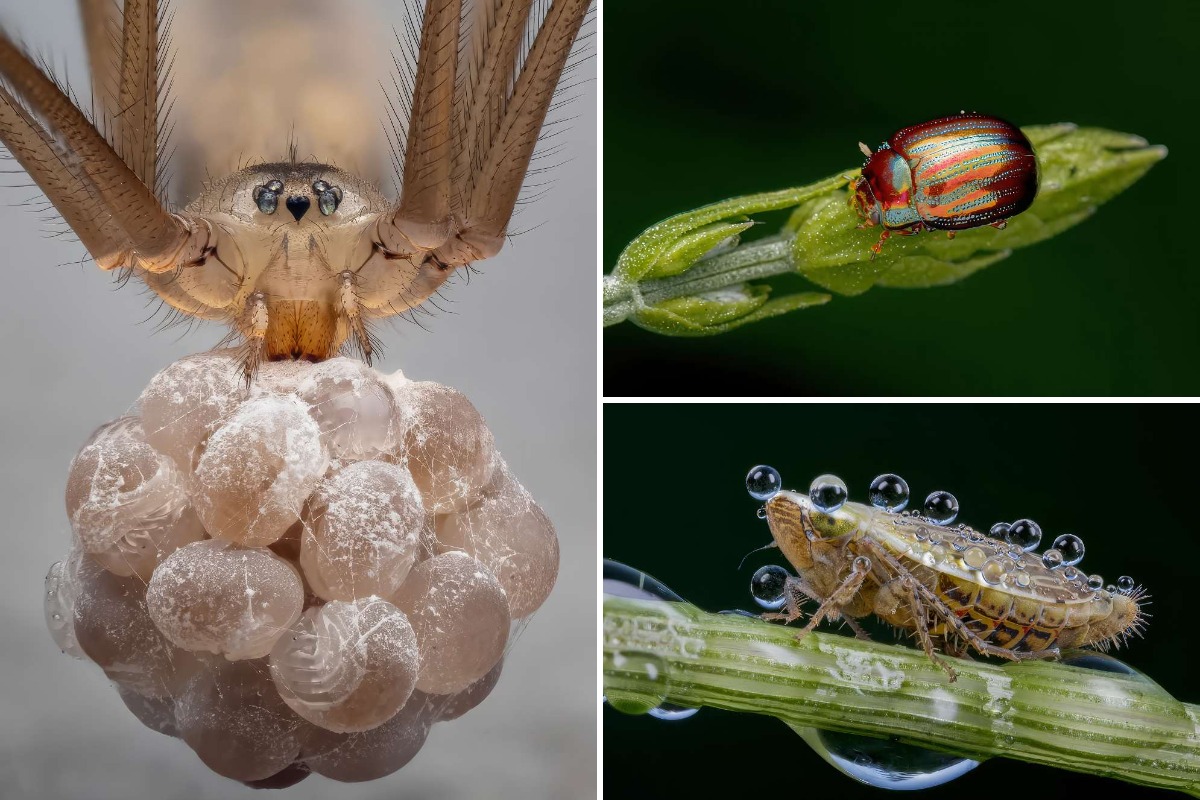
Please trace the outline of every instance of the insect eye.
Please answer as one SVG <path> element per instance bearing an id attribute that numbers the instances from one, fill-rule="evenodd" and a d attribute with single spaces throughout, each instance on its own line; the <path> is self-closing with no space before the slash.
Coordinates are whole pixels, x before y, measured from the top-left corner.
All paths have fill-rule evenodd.
<path id="1" fill-rule="evenodd" d="M 323 216 L 331 216 L 338 208 L 343 198 L 343 194 L 339 187 L 331 187 L 326 183 L 322 181 L 318 181 L 314 186 L 315 191 L 320 184 L 326 187 L 318 191 L 318 207 Z"/>
<path id="2" fill-rule="evenodd" d="M 281 182 L 277 181 L 273 181 L 268 184 L 256 187 L 253 194 L 253 198 L 259 210 L 264 214 L 271 215 L 275 213 L 278 207 L 278 202 L 279 192 L 283 187 Z M 278 185 L 278 190 L 273 189 L 272 187 Z"/>

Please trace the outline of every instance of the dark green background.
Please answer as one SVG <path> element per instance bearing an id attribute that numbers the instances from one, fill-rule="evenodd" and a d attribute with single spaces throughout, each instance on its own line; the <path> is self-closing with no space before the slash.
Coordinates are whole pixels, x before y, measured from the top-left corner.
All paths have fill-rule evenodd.
<path id="1" fill-rule="evenodd" d="M 862 164 L 856 142 L 875 146 L 903 126 L 967 108 L 1000 116 L 1022 125 L 1067 121 L 1140 134 L 1171 152 L 1142 180 L 1074 229 L 1015 255 L 954 286 L 920 290 L 878 289 L 707 339 L 666 338 L 625 324 L 604 331 L 605 393 L 609 396 L 886 395 L 1200 395 L 1194 355 L 1200 344 L 1197 169 L 1200 2 L 924 3 L 661 0 L 652 3 L 613 0 L 604 6 L 604 263 L 609 271 L 624 245 L 661 218 L 735 195 L 803 185 Z M 797 277 L 787 277 L 789 288 L 812 287 Z M 767 218 L 773 231 L 783 220 Z"/>
<path id="2" fill-rule="evenodd" d="M 754 570 L 765 563 L 786 564 L 777 550 L 754 554 L 740 571 L 737 564 L 749 550 L 772 541 L 766 523 L 756 518 L 758 504 L 745 493 L 744 474 L 759 462 L 778 468 L 785 487 L 805 491 L 814 476 L 831 471 L 848 482 L 851 498 L 864 503 L 870 479 L 882 472 L 896 472 L 908 481 L 917 508 L 931 490 L 954 492 L 962 507 L 959 521 L 978 527 L 1028 516 L 1043 525 L 1043 550 L 1060 533 L 1076 532 L 1087 545 L 1081 568 L 1111 580 L 1128 573 L 1154 595 L 1147 635 L 1115 655 L 1151 676 L 1178 699 L 1198 704 L 1196 611 L 1200 549 L 1195 459 L 1200 440 L 1191 406 L 993 404 L 932 406 L 923 404 L 677 405 L 607 404 L 604 410 L 604 555 L 648 572 L 703 609 L 756 609 L 747 589 Z M 858 785 L 820 760 L 797 736 L 773 718 L 704 709 L 689 721 L 673 722 L 623 715 L 606 707 L 603 712 L 605 794 L 609 797 L 715 797 L 723 789 L 754 797 L 887 797 L 883 791 Z M 1021 762 L 995 760 L 927 795 L 933 798 L 1099 797 L 1114 791 L 1120 798 L 1183 796 Z"/>

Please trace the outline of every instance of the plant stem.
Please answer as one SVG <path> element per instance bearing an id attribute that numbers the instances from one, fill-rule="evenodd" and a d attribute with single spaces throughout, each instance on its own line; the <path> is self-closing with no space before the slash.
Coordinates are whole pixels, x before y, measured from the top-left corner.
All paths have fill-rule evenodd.
<path id="1" fill-rule="evenodd" d="M 665 702 L 687 707 L 703 706 L 775 716 L 788 724 L 876 736 L 895 736 L 903 742 L 978 760 L 1000 756 L 1118 778 L 1133 783 L 1177 790 L 1200 796 L 1200 707 L 1178 701 L 1149 679 L 1089 670 L 1046 661 L 999 665 L 949 658 L 959 677 L 955 683 L 920 650 L 815 632 L 797 642 L 795 629 L 735 615 L 709 614 L 689 604 L 606 597 L 604 605 L 604 687 L 609 698 L 643 698 L 649 707 Z"/>
<path id="2" fill-rule="evenodd" d="M 777 235 L 745 245 L 740 245 L 728 252 L 698 262 L 686 272 L 666 278 L 642 281 L 638 284 L 627 283 L 614 276 L 605 276 L 603 287 L 603 323 L 605 327 L 622 322 L 641 307 L 652 305 L 675 298 L 739 286 L 746 281 L 794 272 L 790 235 Z"/>

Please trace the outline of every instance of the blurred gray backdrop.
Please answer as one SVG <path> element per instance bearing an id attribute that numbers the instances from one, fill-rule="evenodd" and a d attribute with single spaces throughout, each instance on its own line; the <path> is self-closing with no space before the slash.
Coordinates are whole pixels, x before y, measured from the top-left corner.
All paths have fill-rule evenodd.
<path id="1" fill-rule="evenodd" d="M 382 780 L 364 784 L 337 784 L 316 775 L 285 792 L 288 798 L 595 797 L 596 663 L 596 495 L 595 412 L 596 94 L 594 61 L 587 61 L 571 79 L 579 99 L 563 113 L 573 117 L 549 196 L 523 208 L 512 228 L 530 231 L 514 238 L 500 257 L 480 265 L 483 273 L 448 288 L 447 312 L 420 318 L 425 329 L 403 321 L 383 331 L 387 354 L 380 368 L 451 385 L 464 392 L 485 416 L 507 461 L 555 522 L 561 542 L 562 565 L 557 587 L 512 650 L 498 687 L 484 704 L 460 720 L 435 726 L 423 751 L 406 768 Z M 36 193 L 29 188 L 0 189 L 0 250 L 5 278 L 0 298 L 0 372 L 0 506 L 6 510 L 0 577 L 7 591 L 0 609 L 0 798 L 219 799 L 264 795 L 210 773 L 182 742 L 148 731 L 127 711 L 99 669 L 59 653 L 43 626 L 42 587 L 46 569 L 69 549 L 69 531 L 62 500 L 67 464 L 95 427 L 125 412 L 154 372 L 179 357 L 212 347 L 224 332 L 213 325 L 154 333 L 153 323 L 139 324 L 151 311 L 135 284 L 119 289 L 91 263 L 76 264 L 85 252 L 79 244 L 48 238 L 37 214 L 16 206 Z M 64 69 L 77 92 L 86 92 L 86 69 L 74 0 L 0 0 L 0 23 Z M 391 26 L 400 24 L 403 4 L 384 0 L 330 0 L 322 5 L 348 14 L 375 13 L 384 25 L 372 25 L 379 48 L 388 48 Z M 175 30 L 179 48 L 204 47 L 189 31 Z M 4 175 L 6 185 L 27 183 L 23 175 Z M 363 124 L 377 129 L 382 109 Z M 206 0 L 174 0 L 180 8 Z M 284 44 L 271 57 L 287 57 Z"/>

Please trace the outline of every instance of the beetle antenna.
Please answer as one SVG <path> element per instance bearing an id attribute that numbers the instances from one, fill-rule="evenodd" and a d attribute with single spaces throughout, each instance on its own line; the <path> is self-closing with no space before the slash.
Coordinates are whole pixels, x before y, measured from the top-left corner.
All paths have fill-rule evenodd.
<path id="1" fill-rule="evenodd" d="M 757 548 L 747 553 L 739 564 L 739 570 L 743 567 L 746 560 L 750 555 L 763 550 L 774 548 L 778 548 L 778 544 L 773 541 L 772 542 L 759 548 Z"/>
<path id="2" fill-rule="evenodd" d="M 862 142 L 858 142 L 858 147 L 862 153 L 869 158 L 873 155 L 873 153 L 869 146 Z"/>

